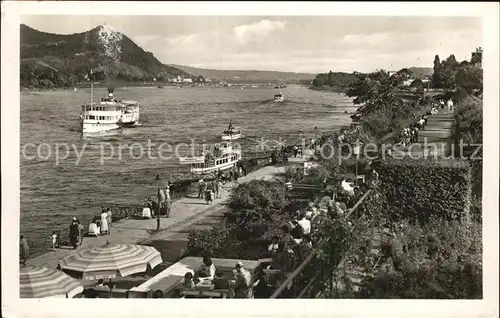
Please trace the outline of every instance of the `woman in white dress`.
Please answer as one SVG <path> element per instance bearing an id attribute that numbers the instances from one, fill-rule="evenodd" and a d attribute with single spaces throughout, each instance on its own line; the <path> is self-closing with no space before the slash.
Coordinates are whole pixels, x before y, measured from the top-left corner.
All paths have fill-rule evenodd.
<path id="1" fill-rule="evenodd" d="M 101 231 L 101 234 L 108 234 L 108 229 L 107 214 L 105 210 L 103 208 L 101 215 L 101 223 L 100 227 Z"/>

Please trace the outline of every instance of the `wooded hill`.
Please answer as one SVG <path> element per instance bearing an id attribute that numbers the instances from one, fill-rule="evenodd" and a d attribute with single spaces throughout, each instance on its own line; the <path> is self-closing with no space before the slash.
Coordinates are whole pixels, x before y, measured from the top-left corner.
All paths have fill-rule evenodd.
<path id="1" fill-rule="evenodd" d="M 41 32 L 22 24 L 20 31 L 21 54 L 20 77 L 22 87 L 44 88 L 59 87 L 71 87 L 76 83 L 88 80 L 89 71 L 92 67 L 94 80 L 99 81 L 113 80 L 123 82 L 150 81 L 154 78 L 165 80 L 176 75 L 189 76 L 191 75 L 177 68 L 163 64 L 150 52 L 145 51 L 125 35 L 119 34 L 119 40 L 116 44 L 119 49 L 116 58 L 107 54 L 103 54 L 107 49 L 98 35 L 106 27 L 100 26 L 86 32 L 65 35 Z"/>

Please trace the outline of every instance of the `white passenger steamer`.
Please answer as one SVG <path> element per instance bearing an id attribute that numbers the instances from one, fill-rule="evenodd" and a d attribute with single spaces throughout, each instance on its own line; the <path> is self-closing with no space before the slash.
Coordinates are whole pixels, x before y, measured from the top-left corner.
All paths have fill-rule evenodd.
<path id="1" fill-rule="evenodd" d="M 231 169 L 237 165 L 238 161 L 242 159 L 241 149 L 236 145 L 234 145 L 230 142 L 223 142 L 213 146 L 212 150 L 197 157 L 179 157 L 179 163 L 185 165 L 191 165 L 191 173 L 197 175 L 203 175 L 215 173 L 220 170 L 222 171 Z"/>
<path id="2" fill-rule="evenodd" d="M 82 122 L 82 133 L 98 133 L 120 128 L 134 126 L 139 120 L 139 104 L 134 101 L 119 100 L 113 97 L 113 89 L 108 89 L 108 97 L 102 97 L 98 103 L 93 102 L 91 96 L 91 102 L 82 106 L 82 113 L 80 117 Z"/>

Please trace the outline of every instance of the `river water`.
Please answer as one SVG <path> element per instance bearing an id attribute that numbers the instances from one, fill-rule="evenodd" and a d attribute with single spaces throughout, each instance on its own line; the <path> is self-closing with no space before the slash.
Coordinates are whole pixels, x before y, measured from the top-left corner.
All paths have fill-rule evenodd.
<path id="1" fill-rule="evenodd" d="M 256 141 L 264 139 L 268 151 L 280 140 L 290 144 L 304 137 L 312 137 L 315 125 L 318 132 L 335 129 L 350 122 L 349 114 L 355 110 L 350 99 L 340 94 L 313 91 L 301 86 L 289 86 L 282 90 L 286 98 L 285 102 L 275 103 L 272 99 L 277 90 L 272 88 L 200 87 L 167 87 L 160 89 L 153 87 L 133 87 L 115 90 L 115 97 L 136 100 L 141 104 L 140 126 L 90 137 L 81 135 L 78 120 L 80 105 L 90 100 L 90 90 L 26 92 L 21 92 L 21 160 L 20 172 L 21 176 L 21 233 L 29 239 L 34 253 L 45 251 L 48 245 L 48 237 L 53 230 L 66 228 L 74 215 L 81 218 L 99 214 L 101 206 L 109 204 L 137 204 L 155 193 L 154 177 L 158 174 L 174 179 L 188 174 L 189 167 L 179 165 L 174 149 L 182 156 L 191 152 L 189 144 L 211 143 L 220 141 L 220 135 L 231 119 L 234 126 L 240 127 L 245 138 L 238 140 L 245 152 L 262 150 L 263 144 Z M 94 89 L 94 100 L 107 94 L 105 88 Z"/>

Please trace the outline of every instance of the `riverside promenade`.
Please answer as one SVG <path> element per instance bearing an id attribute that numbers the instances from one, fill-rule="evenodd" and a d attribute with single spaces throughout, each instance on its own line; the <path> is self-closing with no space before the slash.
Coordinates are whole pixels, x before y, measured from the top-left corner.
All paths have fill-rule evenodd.
<path id="1" fill-rule="evenodd" d="M 452 142 L 452 127 L 454 119 L 454 113 L 446 108 L 443 110 L 439 108 L 439 113 L 432 115 L 427 115 L 428 119 L 427 124 L 424 130 L 419 131 L 417 142 L 406 147 L 400 147 L 399 150 L 405 156 L 409 156 L 414 159 L 428 158 L 432 158 L 435 156 L 445 156 L 449 155 L 450 149 Z M 428 150 L 428 154 L 424 156 L 425 150 Z"/>
<path id="2" fill-rule="evenodd" d="M 123 219 L 113 223 L 111 229 L 111 235 L 95 237 L 84 237 L 83 244 L 78 247 L 76 251 L 87 248 L 99 247 L 109 242 L 113 244 L 146 244 L 153 241 L 158 242 L 165 241 L 172 236 L 172 233 L 181 229 L 187 229 L 205 216 L 216 214 L 225 208 L 224 202 L 229 198 L 231 189 L 238 184 L 247 182 L 251 180 L 259 179 L 270 180 L 276 175 L 284 172 L 284 167 L 272 166 L 266 166 L 250 173 L 246 176 L 240 177 L 238 181 L 228 182 L 224 184 L 222 193 L 220 199 L 215 199 L 212 205 L 207 205 L 205 200 L 199 199 L 195 193 L 173 202 L 171 208 L 171 216 L 168 218 L 161 217 L 161 227 L 160 231 L 156 231 L 156 218 L 150 219 Z M 49 251 L 34 258 L 28 260 L 28 265 L 35 265 L 55 268 L 60 260 L 74 251 L 70 246 L 63 246 L 55 251 Z M 166 255 L 161 254 L 165 258 Z"/>

